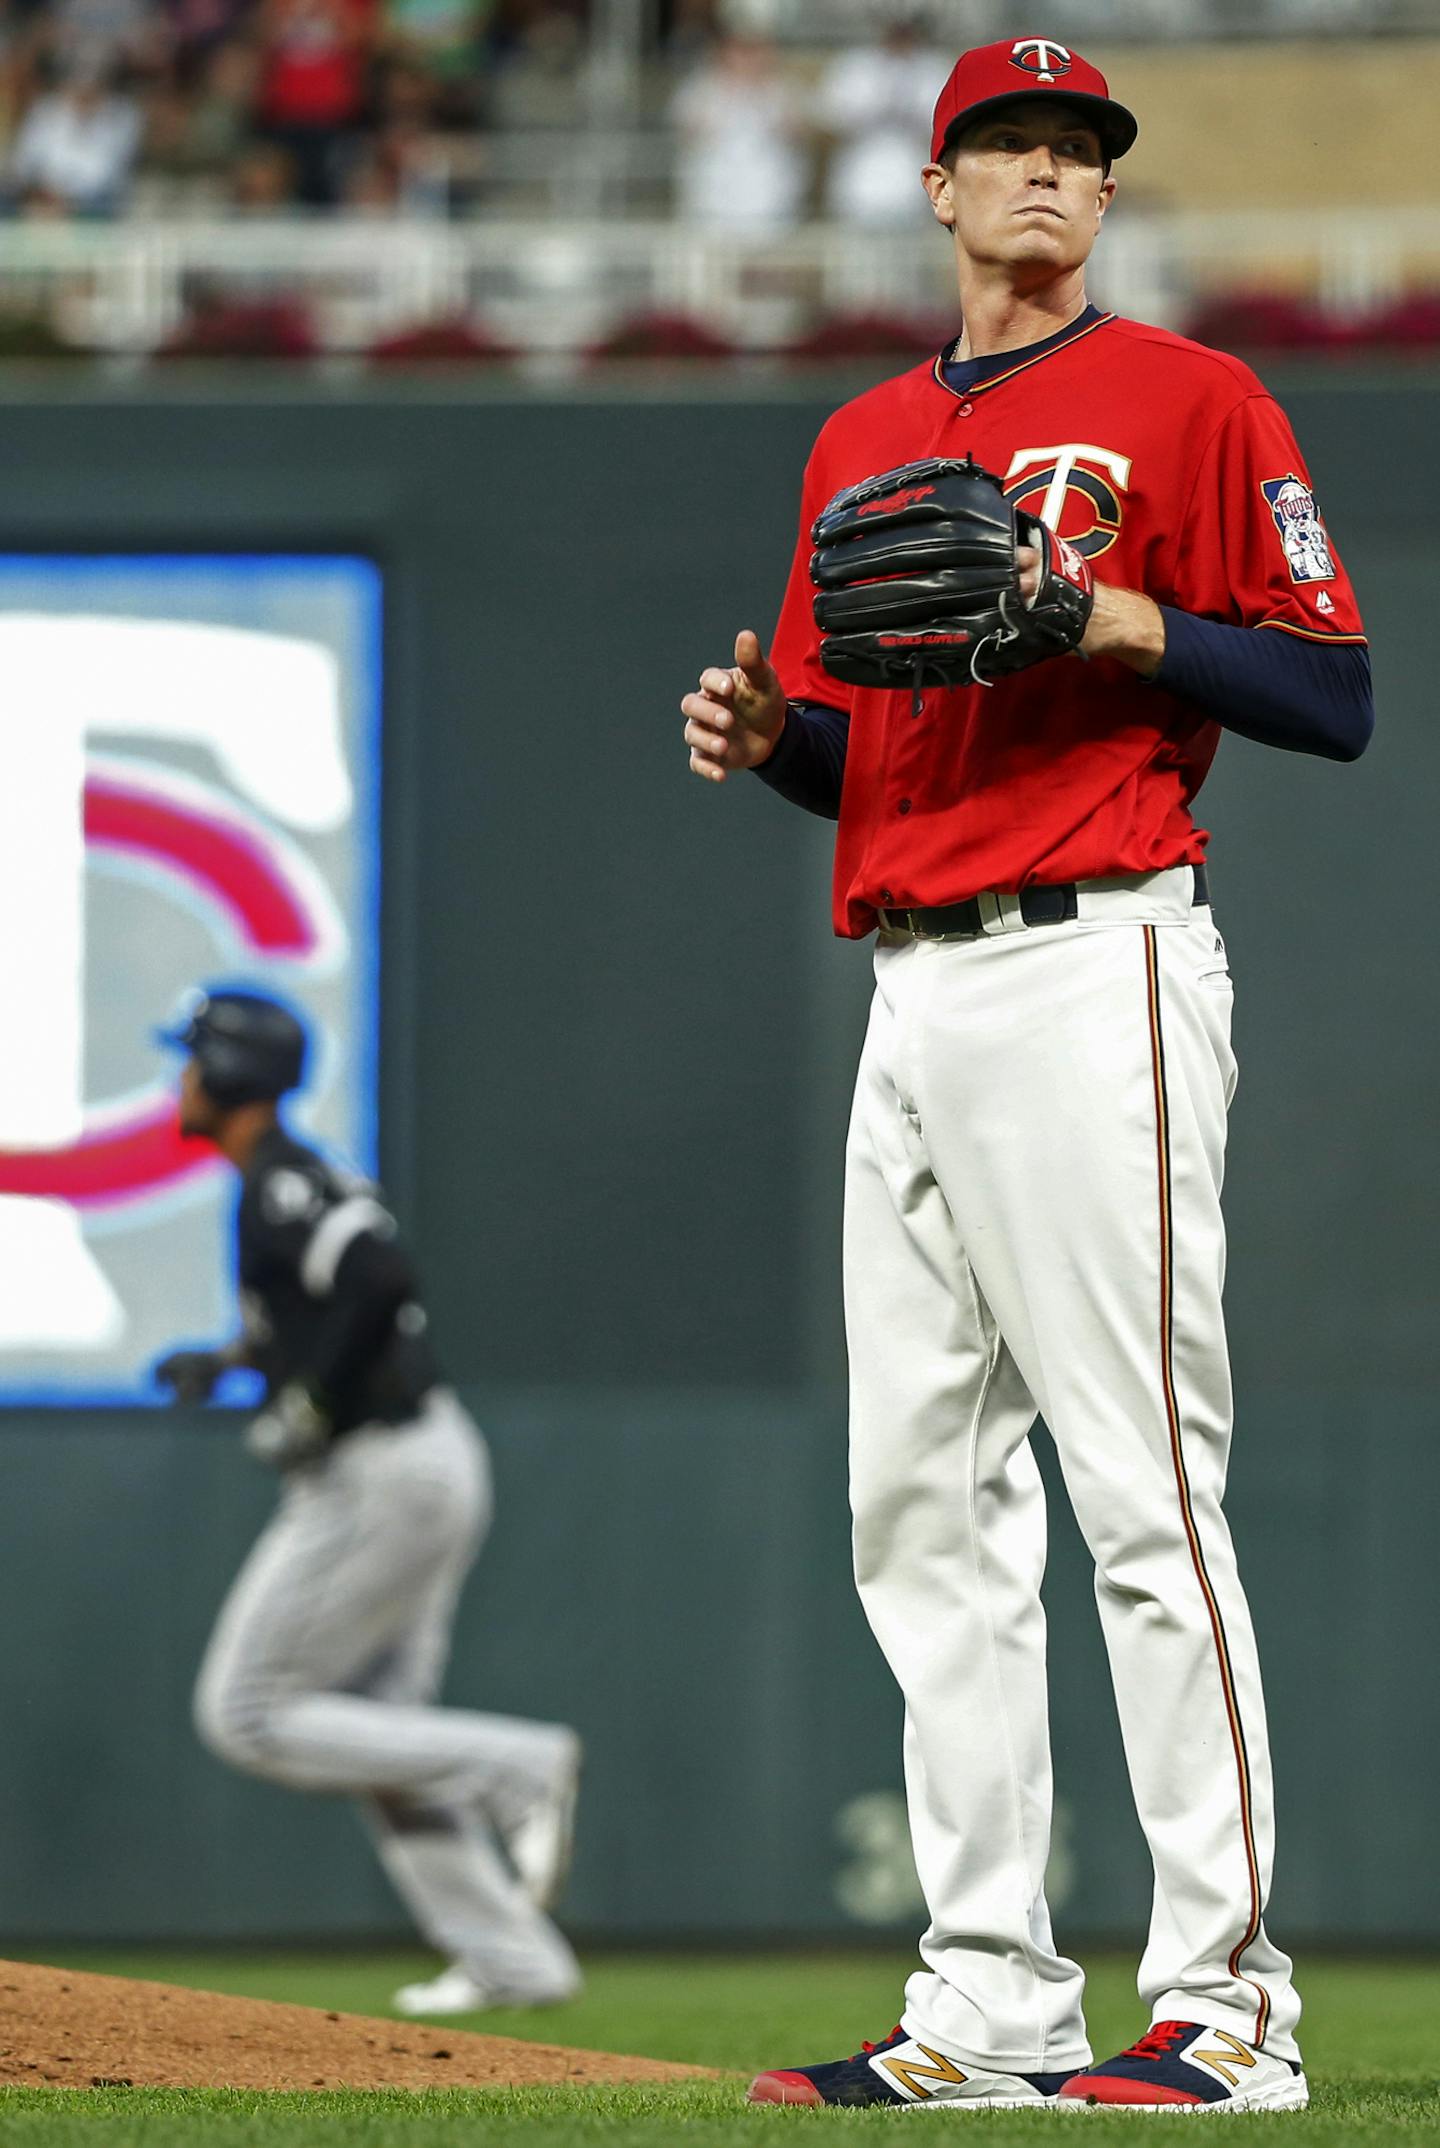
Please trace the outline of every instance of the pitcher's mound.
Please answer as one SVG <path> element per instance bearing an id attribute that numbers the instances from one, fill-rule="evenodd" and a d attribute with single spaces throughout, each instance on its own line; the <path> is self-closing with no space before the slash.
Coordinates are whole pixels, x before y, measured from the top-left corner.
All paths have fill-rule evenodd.
<path id="1" fill-rule="evenodd" d="M 706 2076 L 707 2070 L 423 2025 L 397 2022 L 34 1965 L 0 1962 L 0 2085 L 227 2087 L 274 2090 L 468 2087 L 487 2088 L 572 2083 L 669 2082 Z"/>

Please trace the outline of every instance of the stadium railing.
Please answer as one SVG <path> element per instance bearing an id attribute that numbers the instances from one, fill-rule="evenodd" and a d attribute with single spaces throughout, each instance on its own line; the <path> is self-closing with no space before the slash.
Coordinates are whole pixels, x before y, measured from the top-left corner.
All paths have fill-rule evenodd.
<path id="1" fill-rule="evenodd" d="M 943 321 L 954 309 L 948 255 L 931 230 L 867 234 L 829 224 L 810 224 L 767 238 L 662 222 L 452 224 L 345 217 L 331 220 L 43 222 L 0 225 L 0 269 L 7 315 L 46 321 L 65 345 L 119 358 L 152 352 L 177 335 L 200 301 L 301 301 L 323 351 L 354 352 L 427 323 L 469 321 L 494 345 L 562 360 L 593 350 L 639 316 L 689 317 L 743 352 L 776 352 L 813 337 L 824 320 L 860 316 Z M 1116 213 L 1094 268 L 1095 295 L 1108 307 L 1165 325 L 1184 326 L 1198 309 L 1241 293 L 1309 302 L 1340 323 L 1440 288 L 1440 218 L 1427 206 L 1405 210 Z"/>

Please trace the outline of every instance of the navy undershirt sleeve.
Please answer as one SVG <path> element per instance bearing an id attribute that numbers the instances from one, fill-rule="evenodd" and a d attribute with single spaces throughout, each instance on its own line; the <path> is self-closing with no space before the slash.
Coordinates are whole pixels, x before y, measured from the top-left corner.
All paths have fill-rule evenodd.
<path id="1" fill-rule="evenodd" d="M 1343 761 L 1356 760 L 1368 745 L 1375 723 L 1369 655 L 1363 644 L 1312 642 L 1286 633 L 1233 626 L 1163 606 L 1167 648 L 1154 682 L 1194 703 L 1222 727 L 1266 745 Z M 755 771 L 763 782 L 790 802 L 822 817 L 838 820 L 849 727 L 848 713 L 819 704 L 790 703 L 782 736 L 771 758 Z"/>
<path id="2" fill-rule="evenodd" d="M 1196 704 L 1224 728 L 1263 744 L 1347 762 L 1358 758 L 1369 742 L 1375 721 L 1368 649 L 1357 643 L 1311 641 L 1285 632 L 1233 626 L 1162 605 L 1166 634 L 1166 650 L 1154 682 Z"/>
<path id="3" fill-rule="evenodd" d="M 792 702 L 787 705 L 786 723 L 773 754 L 754 771 L 762 781 L 790 802 L 823 817 L 838 820 L 849 726 L 848 713 L 827 706 Z"/>

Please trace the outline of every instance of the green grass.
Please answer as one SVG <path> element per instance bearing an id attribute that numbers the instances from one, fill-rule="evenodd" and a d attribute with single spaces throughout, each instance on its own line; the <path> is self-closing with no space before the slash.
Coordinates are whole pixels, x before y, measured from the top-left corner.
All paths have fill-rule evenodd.
<path id="1" fill-rule="evenodd" d="M 695 2148 L 752 2148 L 798 2132 L 814 2141 L 814 2129 L 873 2130 L 930 2123 L 978 2128 L 984 2148 L 1036 2143 L 1058 2126 L 1083 2125 L 1088 2148 L 1133 2144 L 1135 2127 L 1158 2122 L 1132 2116 L 978 2113 L 920 2118 L 901 2112 L 747 2108 L 742 2083 L 658 2089 L 538 2089 L 500 2093 L 460 2092 L 279 2095 L 224 2091 L 0 2091 L 0 2138 L 41 2148 L 194 2148 L 199 2141 L 224 2148 L 314 2148 L 343 2141 L 346 2148 L 467 2148 L 517 2137 L 537 2148 L 575 2148 L 594 2141 L 604 2148 L 658 2148 L 674 2140 Z M 1280 2127 L 1292 2148 L 1343 2148 L 1388 2138 L 1400 2126 L 1416 2141 L 1436 2138 L 1437 2112 L 1433 2091 L 1378 2081 L 1322 2091 L 1305 2115 L 1240 2116 L 1225 2124 L 1245 2129 Z"/>
<path id="2" fill-rule="evenodd" d="M 614 1955 L 595 1958 L 581 1999 L 545 2013 L 491 2014 L 456 2024 L 492 2032 L 733 2069 L 737 2078 L 667 2088 L 533 2089 L 523 2091 L 278 2095 L 239 2092 L 0 2090 L 0 2141 L 42 2148 L 241 2148 L 340 2148 L 470 2148 L 515 2135 L 538 2148 L 661 2148 L 672 2140 L 697 2148 L 745 2148 L 808 2128 L 881 2128 L 927 2123 L 904 2113 L 750 2108 L 743 2105 L 744 2076 L 758 2067 L 836 2057 L 885 2032 L 896 2017 L 909 1956 L 834 1954 L 795 1956 Z M 1304 2116 L 1234 2118 L 1240 2128 L 1280 2126 L 1294 2148 L 1350 2148 L 1406 2128 L 1410 2140 L 1440 2140 L 1440 1963 L 1316 1961 L 1306 1968 L 1306 2056 L 1314 2100 Z M 384 2013 L 393 1986 L 428 1967 L 415 1955 L 105 1953 L 60 1949 L 65 1966 L 367 2013 Z M 984 2148 L 1010 2148 L 1061 2124 L 1083 2126 L 1088 2148 L 1131 2140 L 1141 2117 L 1088 2112 L 1069 2118 L 1041 2113 L 933 2114 L 935 2123 L 979 2127 Z M 1088 2015 L 1097 2052 L 1128 2043 L 1143 2025 L 1129 1963 L 1102 1957 L 1091 1964 Z"/>

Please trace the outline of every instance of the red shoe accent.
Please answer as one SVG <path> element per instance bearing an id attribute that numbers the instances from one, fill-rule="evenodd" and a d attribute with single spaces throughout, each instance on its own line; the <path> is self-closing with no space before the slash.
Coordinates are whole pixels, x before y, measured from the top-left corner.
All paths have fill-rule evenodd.
<path id="1" fill-rule="evenodd" d="M 1149 2059 L 1162 2059 L 1169 2056 L 1175 2044 L 1191 2031 L 1193 2025 L 1174 2021 L 1155 2023 L 1121 2057 L 1143 2057 Z"/>
<path id="2" fill-rule="evenodd" d="M 798 2104 L 822 2104 L 824 2099 L 814 2084 L 804 2073 L 781 2070 L 763 2073 L 752 2080 L 746 2100 L 757 2103 Z"/>
<path id="3" fill-rule="evenodd" d="M 1059 2092 L 1059 2099 L 1083 2103 L 1126 2105 L 1202 2105 L 1206 2100 L 1198 2095 L 1132 2078 L 1099 2074 L 1090 2075 L 1080 2074 L 1064 2084 Z"/>

